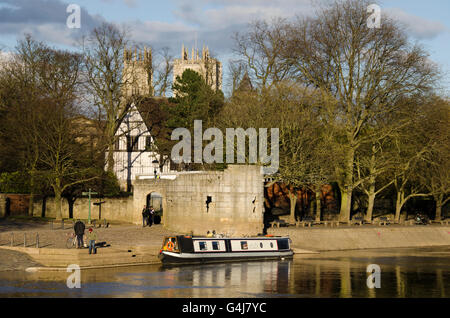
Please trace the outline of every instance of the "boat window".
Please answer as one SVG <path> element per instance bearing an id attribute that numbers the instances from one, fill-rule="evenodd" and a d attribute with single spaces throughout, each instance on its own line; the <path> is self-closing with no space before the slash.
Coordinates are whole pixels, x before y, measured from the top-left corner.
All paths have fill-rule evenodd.
<path id="1" fill-rule="evenodd" d="M 289 249 L 289 240 L 287 239 L 279 239 L 278 241 L 277 239 L 278 249 L 281 250 Z"/>
<path id="2" fill-rule="evenodd" d="M 219 250 L 219 242 L 212 242 L 213 251 L 214 250 Z"/>
<path id="3" fill-rule="evenodd" d="M 200 251 L 201 250 L 207 250 L 206 242 L 199 242 Z"/>
<path id="4" fill-rule="evenodd" d="M 247 241 L 241 241 L 241 249 L 243 250 L 247 250 L 248 248 L 248 246 Z"/>
<path id="5" fill-rule="evenodd" d="M 272 249 L 273 247 L 273 243 L 271 241 L 270 246 Z"/>
<path id="6" fill-rule="evenodd" d="M 262 249 L 263 247 L 263 243 L 261 241 L 260 246 Z"/>

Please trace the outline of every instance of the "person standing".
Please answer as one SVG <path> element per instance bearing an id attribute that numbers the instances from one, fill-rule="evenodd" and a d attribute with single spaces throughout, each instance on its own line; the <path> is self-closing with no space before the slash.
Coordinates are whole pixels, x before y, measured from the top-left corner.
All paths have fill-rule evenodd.
<path id="1" fill-rule="evenodd" d="M 96 254 L 95 241 L 96 243 L 96 232 L 95 234 L 92 227 L 90 227 L 88 232 L 89 250 L 89 254 L 93 253 Z"/>
<path id="2" fill-rule="evenodd" d="M 148 225 L 148 210 L 146 205 L 144 205 L 144 207 L 142 211 L 143 223 L 143 227 L 146 227 L 144 226 Z"/>
<path id="3" fill-rule="evenodd" d="M 153 216 L 155 212 L 152 206 L 151 205 L 148 213 L 149 214 L 148 217 L 148 225 L 151 226 L 152 226 L 153 222 Z"/>
<path id="4" fill-rule="evenodd" d="M 83 222 L 78 219 L 74 226 L 74 230 L 77 238 L 77 248 L 82 248 L 83 246 L 83 237 L 85 229 L 85 226 Z"/>

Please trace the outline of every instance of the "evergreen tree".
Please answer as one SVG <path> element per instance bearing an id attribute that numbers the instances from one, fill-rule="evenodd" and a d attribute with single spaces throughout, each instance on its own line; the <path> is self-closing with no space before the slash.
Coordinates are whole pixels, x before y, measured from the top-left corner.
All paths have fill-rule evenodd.
<path id="1" fill-rule="evenodd" d="M 202 120 L 206 124 L 211 123 L 215 117 L 224 105 L 224 96 L 221 90 L 215 91 L 208 85 L 200 74 L 192 70 L 188 69 L 183 72 L 181 77 L 177 76 L 176 81 L 172 87 L 175 97 L 169 99 L 172 104 L 168 109 L 169 116 L 168 127 L 175 128 L 181 127 L 189 129 L 193 128 L 194 120 Z"/>

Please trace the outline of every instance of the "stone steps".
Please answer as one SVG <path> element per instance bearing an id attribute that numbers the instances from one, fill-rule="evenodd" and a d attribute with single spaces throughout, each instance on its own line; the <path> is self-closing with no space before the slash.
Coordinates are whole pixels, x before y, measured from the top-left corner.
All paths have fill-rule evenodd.
<path id="1" fill-rule="evenodd" d="M 21 247 L 7 248 L 28 254 L 32 259 L 46 267 L 53 267 L 64 268 L 72 264 L 78 264 L 81 268 L 85 267 L 108 266 L 112 267 L 127 264 L 133 265 L 134 264 L 146 263 L 155 264 L 159 263 L 157 256 L 158 250 L 152 247 L 142 246 L 138 247 L 117 247 L 97 248 L 97 254 L 89 254 L 87 249 L 53 249 L 19 248 Z"/>
<path id="2" fill-rule="evenodd" d="M 72 264 L 76 264 L 82 267 L 90 267 L 110 265 L 111 266 L 124 264 L 143 263 L 149 263 L 158 262 L 157 256 L 149 255 L 137 255 L 134 257 L 130 256 L 126 257 L 113 257 L 115 256 L 107 257 L 103 257 L 97 254 L 98 255 L 86 255 L 89 257 L 77 258 L 56 258 L 48 259 L 33 258 L 34 260 L 47 267 L 66 267 Z"/>

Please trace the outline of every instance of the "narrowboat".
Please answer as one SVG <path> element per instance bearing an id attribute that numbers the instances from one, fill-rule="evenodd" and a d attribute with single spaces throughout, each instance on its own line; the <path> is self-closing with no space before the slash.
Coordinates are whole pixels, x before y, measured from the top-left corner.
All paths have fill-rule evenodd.
<path id="1" fill-rule="evenodd" d="M 270 236 L 252 237 L 234 238 L 212 237 L 172 236 L 171 236 L 164 239 L 162 248 L 159 253 L 159 258 L 163 264 L 186 263 L 201 263 L 214 262 L 237 261 L 245 261 L 267 259 L 274 259 L 289 258 L 293 256 L 293 251 L 290 246 L 291 241 L 289 237 L 278 237 Z"/>

